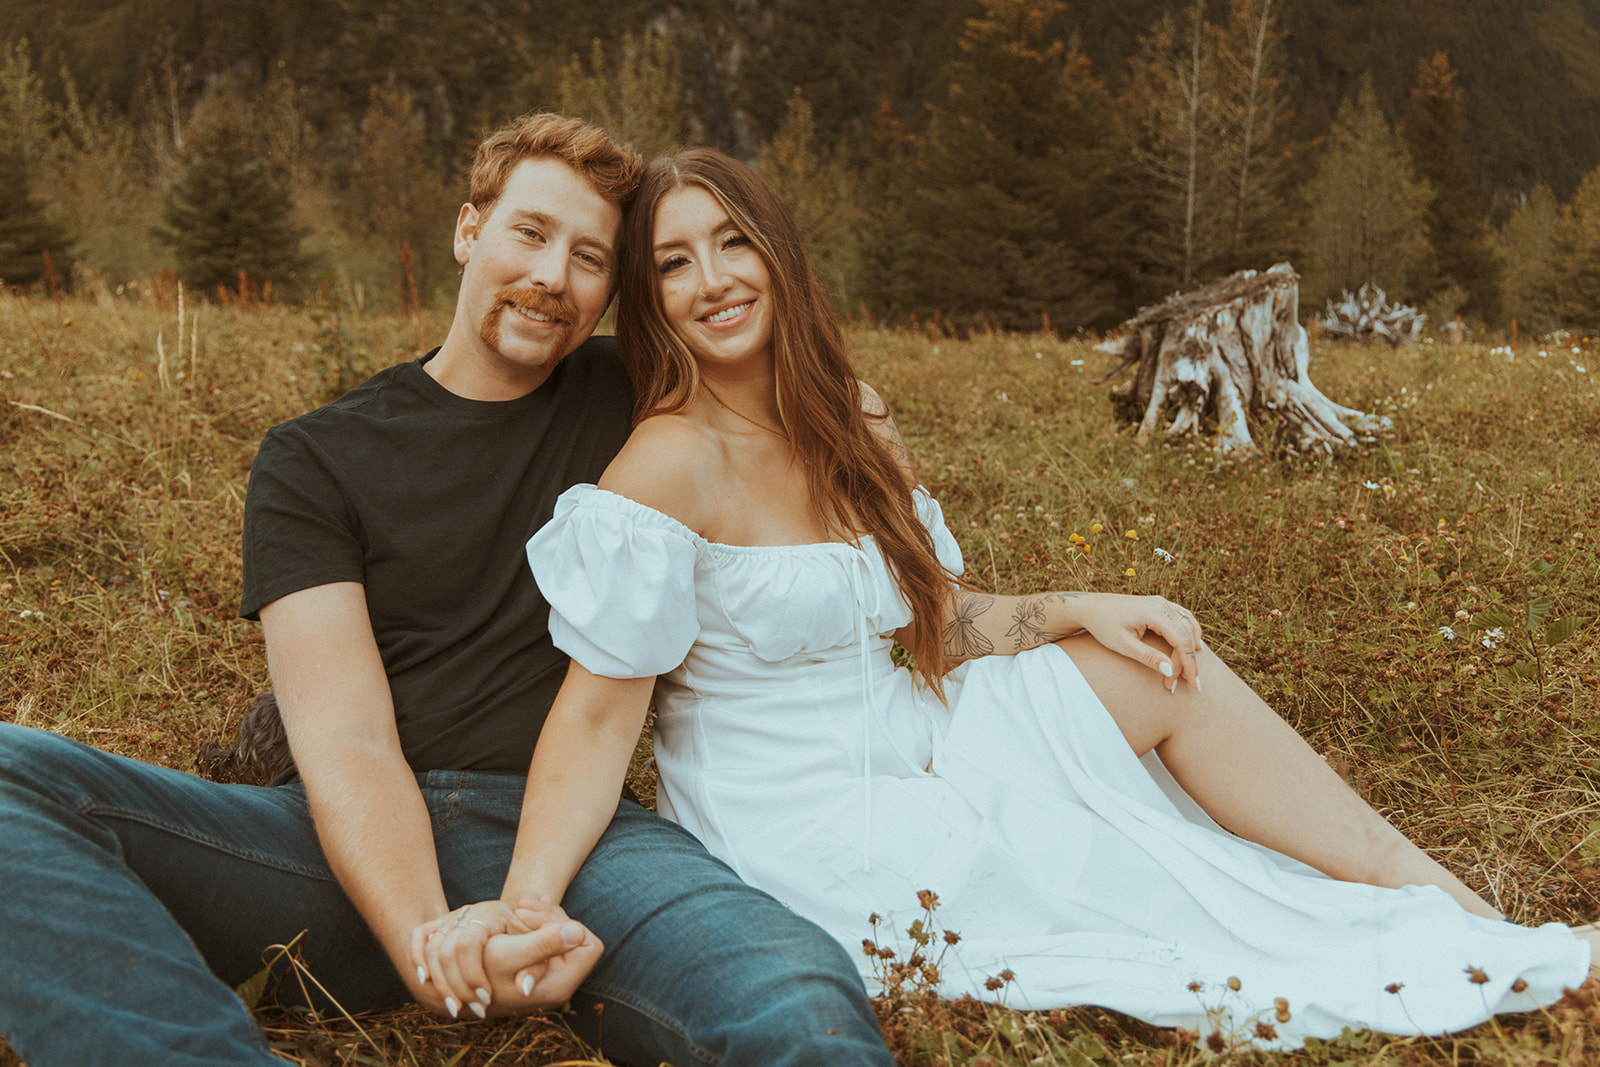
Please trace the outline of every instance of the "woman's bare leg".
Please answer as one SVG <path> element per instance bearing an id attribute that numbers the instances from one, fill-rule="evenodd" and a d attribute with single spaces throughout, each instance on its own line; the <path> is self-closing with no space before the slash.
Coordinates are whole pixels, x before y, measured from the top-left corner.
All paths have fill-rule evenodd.
<path id="1" fill-rule="evenodd" d="M 1060 641 L 1139 756 L 1154 748 L 1175 779 L 1215 820 L 1234 833 L 1306 863 L 1337 879 L 1393 887 L 1424 884 L 1439 886 L 1471 912 L 1494 919 L 1504 916 L 1401 834 L 1352 791 L 1327 763 L 1244 683 L 1205 648 L 1199 652 L 1203 693 L 1182 684 L 1170 694 L 1161 675 L 1109 650 L 1088 636 Z"/>

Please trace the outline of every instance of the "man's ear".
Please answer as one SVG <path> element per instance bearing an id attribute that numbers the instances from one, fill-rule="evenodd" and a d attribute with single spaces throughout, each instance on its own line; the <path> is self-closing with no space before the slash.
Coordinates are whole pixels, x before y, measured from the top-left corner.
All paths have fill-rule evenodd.
<path id="1" fill-rule="evenodd" d="M 454 253 L 456 261 L 464 267 L 470 260 L 472 246 L 478 236 L 479 212 L 470 202 L 461 206 L 454 234 Z"/>

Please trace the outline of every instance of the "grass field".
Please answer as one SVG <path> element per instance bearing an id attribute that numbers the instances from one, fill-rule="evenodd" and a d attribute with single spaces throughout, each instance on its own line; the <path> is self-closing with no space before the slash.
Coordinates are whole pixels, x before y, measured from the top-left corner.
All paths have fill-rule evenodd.
<path id="1" fill-rule="evenodd" d="M 1005 593 L 1059 587 L 1162 593 L 1197 610 L 1213 645 L 1374 805 L 1511 916 L 1521 921 L 1600 919 L 1600 349 L 1582 337 L 1505 346 L 1314 347 L 1312 378 L 1335 401 L 1393 418 L 1393 431 L 1329 462 L 1268 458 L 1222 463 L 1203 440 L 1140 442 L 1113 421 L 1102 376 L 1112 361 L 1081 341 L 1042 336 L 948 337 L 857 329 L 849 337 L 861 371 L 893 406 L 923 480 L 942 501 L 975 582 Z M 174 295 L 131 289 L 90 302 L 0 295 L 0 719 L 50 729 L 138 758 L 192 770 L 203 742 L 225 743 L 266 676 L 258 626 L 236 619 L 242 498 L 250 460 L 263 431 L 442 336 L 447 322 L 260 306 L 189 309 L 181 329 Z M 1202 1046 L 1092 1009 L 1029 1016 L 975 1004 L 943 1005 L 907 982 L 879 1001 L 887 1035 L 901 1064 L 1187 1064 L 1210 1055 Z M 443 1066 L 592 1059 L 547 1020 L 456 1025 L 412 1012 L 327 1022 L 266 1008 L 261 1021 L 290 1061 Z M 1309 1064 L 1600 1063 L 1600 1003 L 1583 991 L 1548 1012 L 1502 1018 L 1461 1036 L 1399 1041 L 1365 1034 L 1271 1058 L 1237 1045 L 1226 1056 Z"/>

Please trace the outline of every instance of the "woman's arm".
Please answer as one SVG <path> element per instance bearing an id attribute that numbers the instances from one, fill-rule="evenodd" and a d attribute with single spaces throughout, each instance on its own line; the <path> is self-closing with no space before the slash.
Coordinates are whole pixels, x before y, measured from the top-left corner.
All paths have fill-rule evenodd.
<path id="1" fill-rule="evenodd" d="M 1025 596 L 993 596 L 957 586 L 954 591 L 943 633 L 945 654 L 950 666 L 978 656 L 1013 654 L 1086 631 L 1110 649 L 1143 664 L 1167 678 L 1170 692 L 1183 680 L 1200 689 L 1197 655 L 1204 635 L 1191 612 L 1162 598 L 1075 592 L 1049 592 Z M 908 451 L 884 400 L 864 381 L 860 385 L 863 409 L 871 418 L 871 424 L 898 461 L 911 487 L 918 485 Z M 1171 649 L 1165 655 L 1141 640 L 1148 632 L 1160 636 Z"/>
<path id="2" fill-rule="evenodd" d="M 499 1011 L 557 1005 L 568 1000 L 603 951 L 603 944 L 581 925 L 568 921 L 558 905 L 568 886 L 615 813 L 624 777 L 640 735 L 655 678 L 613 679 L 595 675 L 574 661 L 539 736 L 530 768 L 512 859 L 500 900 L 475 903 L 416 929 L 412 939 L 413 960 L 445 997 L 458 1004 L 493 1006 Z M 493 981 L 498 951 L 523 943 L 528 942 L 527 954 L 539 962 L 515 973 L 511 1003 Z M 559 951 L 547 958 L 538 952 Z"/>
<path id="3" fill-rule="evenodd" d="M 1014 654 L 1087 631 L 1104 646 L 1151 668 L 1168 679 L 1167 688 L 1172 692 L 1182 680 L 1200 689 L 1197 654 L 1203 643 L 1203 631 L 1191 612 L 1161 597 L 1079 592 L 1051 592 L 1021 596 L 997 596 L 957 587 L 944 630 L 946 655 L 952 663 L 979 656 Z M 1166 655 L 1142 640 L 1150 632 L 1158 636 L 1170 647 Z"/>

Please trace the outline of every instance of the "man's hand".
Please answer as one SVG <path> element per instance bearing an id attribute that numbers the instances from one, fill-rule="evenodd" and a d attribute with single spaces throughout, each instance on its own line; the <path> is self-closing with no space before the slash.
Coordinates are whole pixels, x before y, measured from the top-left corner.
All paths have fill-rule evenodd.
<path id="1" fill-rule="evenodd" d="M 454 1018 L 465 1009 L 482 1018 L 492 1015 L 519 1014 L 560 1006 L 568 1001 L 604 951 L 601 942 L 581 924 L 569 919 L 559 906 L 545 899 L 519 902 L 515 907 L 504 901 L 490 901 L 469 905 L 413 929 L 412 955 L 421 989 L 419 1001 Z"/>

